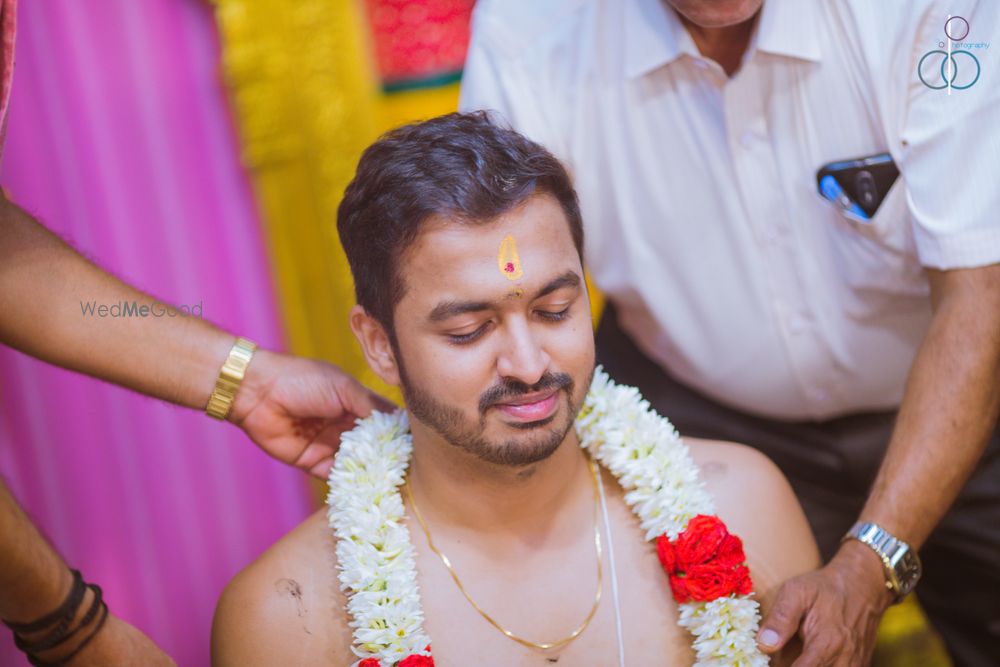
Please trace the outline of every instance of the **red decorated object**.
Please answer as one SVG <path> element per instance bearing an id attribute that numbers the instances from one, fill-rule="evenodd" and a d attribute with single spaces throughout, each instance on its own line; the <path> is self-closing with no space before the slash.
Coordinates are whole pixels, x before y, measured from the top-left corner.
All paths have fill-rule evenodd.
<path id="1" fill-rule="evenodd" d="M 661 535 L 656 542 L 657 554 L 663 568 L 667 572 L 672 593 L 678 603 L 693 601 L 709 601 L 732 595 L 746 595 L 752 592 L 753 588 L 741 539 L 729 533 L 725 525 L 717 516 L 699 515 L 691 519 L 683 532 L 673 542 L 665 535 Z"/>
<path id="2" fill-rule="evenodd" d="M 397 667 L 434 667 L 434 661 L 432 656 L 415 654 L 405 658 L 397 664 Z M 382 667 L 381 663 L 377 658 L 371 657 L 365 659 L 358 663 L 358 667 Z M 430 652 L 430 644 L 424 649 Z"/>
<path id="3" fill-rule="evenodd" d="M 416 655 L 409 656 L 399 663 L 398 667 L 434 667 L 434 661 L 432 656 Z"/>
<path id="4" fill-rule="evenodd" d="M 462 70 L 469 42 L 471 13 L 475 0 L 365 0 L 373 38 L 377 66 L 384 87 L 388 90 L 446 83 L 457 79 Z"/>
<path id="5" fill-rule="evenodd" d="M 16 20 L 17 16 L 16 9 L 17 0 L 0 0 L 0 153 L 2 153 L 2 144 L 5 127 L 6 114 L 10 96 L 13 73 L 15 48 Z"/>

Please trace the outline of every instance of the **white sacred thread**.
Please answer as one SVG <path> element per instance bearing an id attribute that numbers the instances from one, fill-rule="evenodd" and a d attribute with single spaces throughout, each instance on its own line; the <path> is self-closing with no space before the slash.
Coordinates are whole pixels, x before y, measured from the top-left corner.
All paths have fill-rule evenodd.
<path id="1" fill-rule="evenodd" d="M 611 579 L 612 595 L 614 606 L 615 620 L 619 661 L 619 667 L 625 667 L 624 646 L 616 564 L 612 537 L 603 484 L 603 477 L 600 467 L 598 467 L 599 474 L 598 487 L 604 526 L 607 537 L 607 542 Z"/>

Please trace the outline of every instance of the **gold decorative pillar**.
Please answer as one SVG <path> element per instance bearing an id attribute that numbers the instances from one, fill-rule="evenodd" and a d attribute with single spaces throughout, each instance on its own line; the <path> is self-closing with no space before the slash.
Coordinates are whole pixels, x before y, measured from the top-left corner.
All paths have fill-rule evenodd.
<path id="1" fill-rule="evenodd" d="M 217 20 L 223 48 L 223 71 L 242 140 L 243 161 L 251 174 L 266 231 L 271 261 L 290 349 L 295 353 L 333 361 L 370 386 L 397 399 L 395 392 L 380 384 L 365 363 L 348 324 L 348 312 L 354 302 L 350 272 L 336 235 L 336 208 L 363 149 L 375 138 L 379 129 L 379 90 L 369 51 L 362 7 L 351 0 L 215 0 Z"/>

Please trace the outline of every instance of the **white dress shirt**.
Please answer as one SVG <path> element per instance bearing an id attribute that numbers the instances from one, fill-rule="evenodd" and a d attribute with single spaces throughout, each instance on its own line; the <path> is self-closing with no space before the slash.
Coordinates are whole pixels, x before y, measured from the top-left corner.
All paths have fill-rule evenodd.
<path id="1" fill-rule="evenodd" d="M 472 41 L 464 75 L 461 108 L 496 110 L 508 123 L 563 158 L 573 174 L 583 210 L 588 270 L 618 307 L 622 325 L 643 351 L 677 378 L 721 402 L 756 414 L 783 419 L 825 419 L 841 414 L 898 407 L 907 373 L 932 315 L 924 266 L 946 269 L 1000 263 L 1000 57 L 1000 1 L 766 0 L 742 66 L 733 78 L 700 53 L 673 10 L 662 0 L 480 0 L 474 12 Z M 855 222 L 817 194 L 815 174 L 825 163 L 889 151 L 902 174 L 870 223 Z M 967 19 L 970 33 L 950 48 L 974 53 L 982 67 L 979 81 L 965 90 L 933 90 L 919 80 L 916 66 L 926 52 L 940 48 L 949 14 Z M 971 81 L 971 58 L 957 56 L 954 85 Z M 961 25 L 950 24 L 951 35 L 959 38 Z M 923 70 L 932 86 L 932 65 Z"/>

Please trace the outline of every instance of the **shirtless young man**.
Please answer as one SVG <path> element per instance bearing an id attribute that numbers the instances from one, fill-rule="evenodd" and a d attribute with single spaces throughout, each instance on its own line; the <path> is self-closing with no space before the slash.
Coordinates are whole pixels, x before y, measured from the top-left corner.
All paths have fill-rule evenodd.
<path id="1" fill-rule="evenodd" d="M 367 150 L 338 213 L 338 228 L 356 281 L 358 302 L 350 321 L 370 365 L 383 379 L 404 389 L 414 447 L 407 482 L 437 547 L 447 555 L 468 593 L 485 612 L 512 633 L 540 643 L 563 637 L 580 625 L 594 603 L 596 588 L 594 481 L 573 426 L 595 366 L 594 338 L 582 263 L 583 234 L 574 192 L 563 166 L 541 147 L 479 115 L 454 114 L 393 131 Z M 345 594 L 339 589 L 334 534 L 320 510 L 234 578 L 219 601 L 213 629 L 212 663 L 218 667 L 355 664 Z M 740 445 L 689 439 L 688 444 L 722 520 L 743 539 L 757 595 L 765 607 L 781 581 L 819 566 L 817 551 L 799 505 L 783 477 L 765 457 Z M 607 547 L 603 553 L 603 597 L 588 628 L 559 650 L 539 651 L 512 641 L 487 622 L 469 603 L 429 545 L 407 500 L 408 529 L 413 542 L 427 633 L 433 638 L 434 663 L 440 666 L 531 666 L 608 667 L 619 663 Z M 677 625 L 678 610 L 652 542 L 647 542 L 615 478 L 603 472 L 616 563 L 624 644 L 629 665 L 691 665 L 691 635 Z"/>

